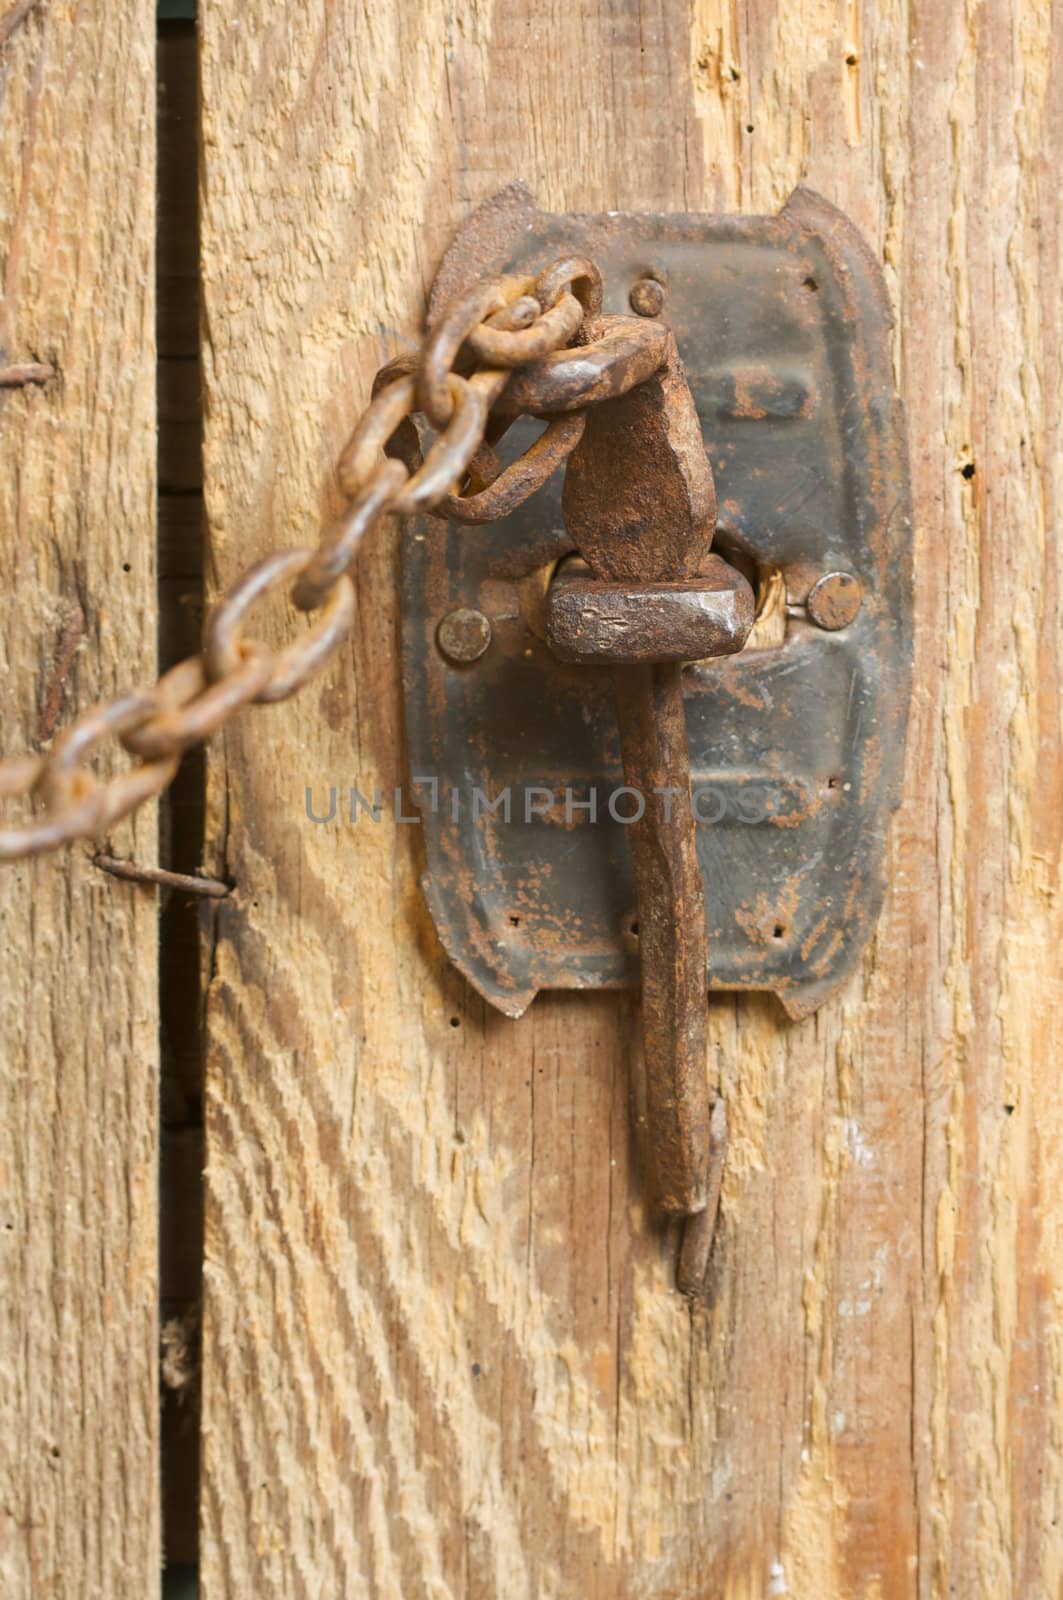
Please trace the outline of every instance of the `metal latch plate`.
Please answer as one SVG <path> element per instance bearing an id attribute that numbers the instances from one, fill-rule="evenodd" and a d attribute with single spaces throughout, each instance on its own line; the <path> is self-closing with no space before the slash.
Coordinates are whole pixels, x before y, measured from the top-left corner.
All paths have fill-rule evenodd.
<path id="1" fill-rule="evenodd" d="M 686 714 L 709 934 L 709 987 L 775 991 L 793 1018 L 808 1014 L 849 974 L 874 924 L 882 894 L 886 824 L 898 797 L 910 684 L 911 536 L 903 414 L 891 383 L 889 306 L 878 266 L 852 224 L 818 195 L 799 189 L 777 217 L 542 214 L 522 186 L 513 186 L 459 233 L 437 280 L 437 301 L 488 270 L 534 270 L 565 252 L 593 257 L 603 267 L 607 311 L 627 311 L 631 286 L 648 274 L 667 283 L 662 319 L 674 328 L 714 469 L 721 512 L 716 548 L 755 571 L 761 595 L 785 604 L 777 642 L 685 669 Z M 410 792 L 423 820 L 426 899 L 449 957 L 491 1005 L 517 1016 L 540 989 L 618 987 L 638 982 L 635 890 L 621 815 L 635 802 L 625 795 L 608 671 L 557 661 L 544 641 L 543 604 L 552 567 L 571 546 L 563 527 L 560 475 L 505 520 L 478 528 L 419 518 L 404 527 L 403 652 Z M 817 580 L 830 573 L 852 574 L 863 588 L 862 604 L 850 624 L 831 630 L 815 625 L 806 602 Z M 440 649 L 440 622 L 464 609 L 488 619 L 490 643 L 470 661 Z"/>

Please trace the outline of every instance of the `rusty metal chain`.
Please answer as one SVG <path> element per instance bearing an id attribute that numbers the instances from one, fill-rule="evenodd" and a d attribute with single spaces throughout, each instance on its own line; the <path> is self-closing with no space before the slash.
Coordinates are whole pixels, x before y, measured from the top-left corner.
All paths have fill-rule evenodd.
<path id="1" fill-rule="evenodd" d="M 657 323 L 601 317 L 602 278 L 595 264 L 579 257 L 557 260 L 536 277 L 512 274 L 480 282 L 452 303 L 431 330 L 417 359 L 399 357 L 378 374 L 371 401 L 339 458 L 338 481 L 350 503 L 313 548 L 275 550 L 248 569 L 214 604 L 206 620 L 202 651 L 166 672 L 155 685 L 94 706 L 62 733 L 46 755 L 0 758 L 0 803 L 24 795 L 40 803 L 43 814 L 23 825 L 0 825 L 0 861 L 17 859 L 100 834 L 169 785 L 186 750 L 207 740 L 242 706 L 285 700 L 322 669 L 345 641 L 353 624 L 356 597 L 349 572 L 365 537 L 384 515 L 434 511 L 453 521 L 477 523 L 502 517 L 534 493 L 577 446 L 585 426 L 584 406 L 624 393 L 659 368 L 665 356 L 665 330 Z M 316 614 L 308 629 L 281 651 L 245 635 L 246 616 L 257 601 L 287 586 L 295 608 Z M 546 430 L 524 455 L 504 468 L 492 447 L 521 413 L 549 419 Z M 106 738 L 116 738 L 137 764 L 104 783 L 85 764 Z M 421 415 L 436 435 L 424 454 L 416 416 Z"/>

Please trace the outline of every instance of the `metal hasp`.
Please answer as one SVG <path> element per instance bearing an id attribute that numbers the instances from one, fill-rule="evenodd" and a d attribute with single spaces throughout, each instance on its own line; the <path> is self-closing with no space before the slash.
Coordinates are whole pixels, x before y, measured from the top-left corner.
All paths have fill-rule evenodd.
<path id="1" fill-rule="evenodd" d="M 635 311 L 670 342 L 667 363 L 623 398 L 593 405 L 570 464 L 519 510 L 483 529 L 422 519 L 404 529 L 404 669 L 411 792 L 423 818 L 426 898 L 448 955 L 489 1003 L 516 1017 L 541 988 L 624 987 L 642 980 L 648 1073 L 658 1064 L 658 1115 L 649 1107 L 665 1208 L 692 1212 L 705 1202 L 708 1102 L 703 1083 L 705 988 L 774 990 L 794 1019 L 812 1012 L 849 974 L 874 925 L 882 893 L 886 822 L 898 796 L 910 683 L 911 552 L 904 423 L 889 369 L 890 311 L 878 267 L 848 219 L 814 193 L 798 189 L 777 217 L 546 216 L 517 184 L 471 218 L 446 256 L 434 289 L 432 312 L 486 271 L 533 271 L 564 253 L 593 257 L 604 270 L 606 336 L 635 339 Z M 521 420 L 505 441 L 526 447 L 532 424 Z M 519 374 L 504 401 L 521 410 Z"/>

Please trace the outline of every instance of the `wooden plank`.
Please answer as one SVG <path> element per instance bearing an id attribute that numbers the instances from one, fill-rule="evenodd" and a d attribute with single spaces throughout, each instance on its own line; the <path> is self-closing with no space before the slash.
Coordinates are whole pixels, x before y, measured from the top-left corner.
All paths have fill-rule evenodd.
<path id="1" fill-rule="evenodd" d="M 380 359 L 419 333 L 426 284 L 453 229 L 474 202 L 521 175 L 549 208 L 775 209 L 801 179 L 847 209 L 881 255 L 900 312 L 895 359 L 910 411 L 916 509 L 917 661 L 905 804 L 890 833 L 890 899 L 861 976 L 815 1018 L 794 1027 L 767 998 L 713 1000 L 711 1072 L 725 1093 L 732 1131 L 712 1305 L 692 1316 L 671 1289 L 674 1240 L 648 1217 L 631 1149 L 626 1087 L 632 1008 L 608 996 L 541 997 L 519 1024 L 489 1014 L 449 971 L 419 902 L 416 829 L 305 821 L 306 784 L 392 788 L 402 780 L 394 536 L 376 537 L 359 565 L 360 620 L 352 653 L 300 701 L 246 718 L 215 757 L 211 806 L 216 863 L 239 887 L 219 912 L 209 1002 L 203 1588 L 208 1600 L 229 1596 L 700 1597 L 1021 1597 L 1058 1594 L 1063 1583 L 1063 1391 L 1059 1379 L 1063 1193 L 1059 856 L 1061 816 L 1058 505 L 1060 497 L 1060 19 L 1039 3 L 751 0 L 586 6 L 206 0 L 203 15 L 209 552 L 221 580 L 273 544 L 310 540 L 336 499 L 330 467 Z"/>
<path id="2" fill-rule="evenodd" d="M 157 1030 L 155 893 L 105 877 L 80 845 L 53 858 L 0 870 L 4 970 L 0 1012 L 0 1588 L 6 1596 L 149 1598 L 159 1586 L 156 1206 Z M 148 0 L 103 0 L 89 8 L 6 2 L 0 9 L 0 362 L 40 361 L 55 371 L 46 383 L 0 391 L 0 749 L 40 749 L 60 725 L 100 696 L 152 676 L 155 656 L 154 15 Z M 113 830 L 114 852 L 152 861 L 156 821 L 150 812 Z"/>

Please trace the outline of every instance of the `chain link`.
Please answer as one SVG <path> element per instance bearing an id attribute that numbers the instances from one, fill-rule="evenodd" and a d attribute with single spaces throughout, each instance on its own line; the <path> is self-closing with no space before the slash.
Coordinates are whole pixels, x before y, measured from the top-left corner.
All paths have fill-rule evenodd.
<path id="1" fill-rule="evenodd" d="M 0 802 L 27 796 L 40 803 L 43 815 L 25 825 L 0 826 L 0 862 L 38 854 L 103 832 L 172 782 L 183 752 L 208 739 L 242 706 L 285 700 L 326 665 L 344 643 L 353 625 L 356 593 L 349 573 L 363 540 L 383 516 L 433 510 L 454 521 L 478 523 L 503 517 L 539 488 L 577 446 L 586 422 L 581 406 L 623 392 L 658 368 L 664 357 L 664 329 L 628 318 L 601 318 L 602 282 L 597 266 L 579 257 L 555 261 L 536 277 L 513 274 L 482 281 L 451 303 L 430 331 L 418 358 L 399 357 L 378 373 L 372 399 L 341 454 L 336 475 L 349 506 L 322 536 L 316 549 L 277 550 L 255 563 L 216 601 L 206 620 L 202 652 L 179 663 L 155 684 L 92 707 L 58 738 L 47 755 L 0 758 Z M 293 606 L 315 617 L 297 640 L 278 651 L 243 635 L 247 616 L 254 603 L 286 588 Z M 548 418 L 548 427 L 524 455 L 504 468 L 492 447 L 522 413 Z M 104 784 L 84 763 L 107 738 L 116 738 L 137 764 Z M 415 415 L 422 414 L 436 435 L 424 453 Z"/>

